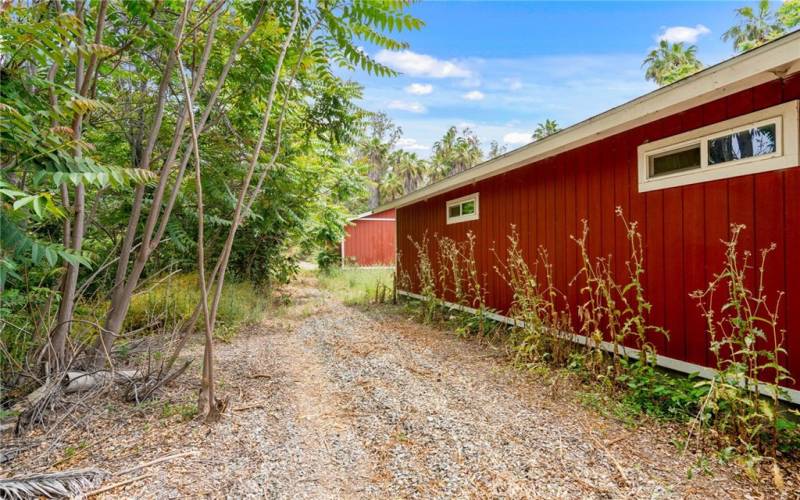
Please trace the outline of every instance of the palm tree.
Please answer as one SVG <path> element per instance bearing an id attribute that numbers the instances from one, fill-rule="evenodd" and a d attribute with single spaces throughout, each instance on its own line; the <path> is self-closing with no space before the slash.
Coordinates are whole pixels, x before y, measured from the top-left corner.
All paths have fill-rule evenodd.
<path id="1" fill-rule="evenodd" d="M 440 140 L 435 142 L 433 146 L 433 153 L 434 169 L 433 174 L 434 178 L 439 178 L 446 177 L 453 168 L 454 159 L 457 142 L 457 136 L 458 132 L 456 126 L 451 126 Z"/>
<path id="2" fill-rule="evenodd" d="M 433 144 L 433 176 L 434 180 L 462 172 L 472 167 L 481 161 L 483 157 L 479 139 L 473 131 L 466 127 L 462 129 L 460 135 L 456 126 L 451 126 L 441 140 Z"/>
<path id="3" fill-rule="evenodd" d="M 388 159 L 390 166 L 386 174 L 385 179 L 381 184 L 381 197 L 383 200 L 394 199 L 414 191 L 423 184 L 426 179 L 427 173 L 427 162 L 421 159 L 414 153 L 401 150 L 397 150 L 392 152 Z"/>
<path id="4" fill-rule="evenodd" d="M 561 130 L 560 128 L 555 120 L 547 119 L 546 118 L 545 122 L 537 124 L 537 127 L 532 135 L 532 140 L 539 140 L 556 133 Z"/>
<path id="5" fill-rule="evenodd" d="M 722 36 L 722 41 L 733 41 L 734 51 L 743 52 L 759 46 L 781 35 L 784 29 L 770 10 L 769 0 L 760 0 L 756 12 L 752 7 L 747 6 L 736 9 L 736 14 L 739 24 L 730 28 Z"/>
<path id="6" fill-rule="evenodd" d="M 655 82 L 661 86 L 670 84 L 702 69 L 703 65 L 696 57 L 696 46 L 692 45 L 685 47 L 683 43 L 670 43 L 665 40 L 661 40 L 658 47 L 650 52 L 643 62 L 642 66 L 647 66 L 644 78 Z"/>
<path id="7" fill-rule="evenodd" d="M 368 165 L 368 177 L 370 181 L 369 192 L 369 210 L 373 209 L 381 204 L 381 183 L 385 178 L 389 163 L 388 159 L 392 149 L 402 134 L 402 130 L 394 124 L 388 116 L 383 113 L 376 113 L 369 116 L 366 126 L 367 132 L 358 147 L 357 153 L 360 159 Z"/>
<path id="8" fill-rule="evenodd" d="M 458 138 L 457 147 L 455 153 L 455 167 L 450 175 L 459 173 L 471 168 L 480 162 L 483 158 L 483 152 L 480 147 L 480 141 L 476 134 L 468 128 L 463 128 L 462 135 Z"/>
<path id="9" fill-rule="evenodd" d="M 403 190 L 404 194 L 408 194 L 416 190 L 423 184 L 428 173 L 428 164 L 425 160 L 418 158 L 416 154 L 405 152 L 398 166 L 398 174 L 403 178 Z"/>
<path id="10" fill-rule="evenodd" d="M 800 23 L 800 0 L 787 0 L 774 14 L 770 10 L 769 0 L 760 0 L 755 11 L 750 5 L 735 10 L 738 20 L 738 24 L 732 27 L 721 36 L 724 41 L 733 41 L 734 50 L 738 52 L 745 52 L 781 36 L 796 26 Z"/>

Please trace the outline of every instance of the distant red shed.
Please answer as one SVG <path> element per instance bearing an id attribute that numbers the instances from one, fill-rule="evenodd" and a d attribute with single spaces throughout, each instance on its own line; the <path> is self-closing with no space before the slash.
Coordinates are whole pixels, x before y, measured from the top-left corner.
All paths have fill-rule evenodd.
<path id="1" fill-rule="evenodd" d="M 377 266 L 394 266 L 396 254 L 396 239 L 395 208 L 375 213 L 369 212 L 350 219 L 349 224 L 346 229 L 346 235 L 342 242 L 341 250 L 343 265 L 354 265 L 362 267 Z"/>
<path id="2" fill-rule="evenodd" d="M 555 286 L 564 293 L 564 303 L 574 312 L 581 303 L 578 248 L 570 236 L 580 234 L 583 220 L 589 224 L 588 251 L 593 256 L 611 256 L 609 264 L 616 274 L 624 275 L 628 252 L 625 229 L 615 215 L 616 206 L 637 223 L 643 238 L 646 270 L 643 283 L 651 305 L 650 321 L 669 330 L 669 339 L 653 335 L 660 366 L 710 376 L 715 363 L 703 317 L 690 293 L 707 285 L 724 263 L 724 241 L 730 237 L 730 224 L 746 224 L 739 248 L 753 254 L 775 242 L 776 250 L 769 256 L 764 286 L 772 301 L 783 291 L 778 320 L 788 355 L 779 357 L 796 381 L 787 388 L 790 399 L 800 403 L 800 118 L 800 35 L 799 31 L 707 69 L 537 141 L 393 201 L 379 209 L 397 209 L 398 269 L 408 273 L 410 281 L 398 293 L 421 298 L 421 286 L 415 268 L 417 251 L 411 240 L 427 243 L 434 274 L 440 262 L 436 240 L 445 236 L 461 242 L 473 237 L 477 271 L 485 280 L 486 301 L 497 320 L 506 321 L 514 300 L 511 289 L 496 271 L 497 255 L 506 256 L 512 225 L 519 236 L 519 245 L 532 268 L 539 247 L 548 252 Z M 455 299 L 449 287 L 436 292 L 453 307 Z M 747 270 L 747 279 L 754 288 L 755 270 Z"/>

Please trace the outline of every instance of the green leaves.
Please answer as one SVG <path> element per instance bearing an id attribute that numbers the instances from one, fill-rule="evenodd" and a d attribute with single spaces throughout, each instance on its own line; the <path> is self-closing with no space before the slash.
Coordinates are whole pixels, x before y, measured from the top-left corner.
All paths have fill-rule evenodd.
<path id="1" fill-rule="evenodd" d="M 422 21 L 403 11 L 407 6 L 406 2 L 396 1 L 378 2 L 366 0 L 357 0 L 351 4 L 343 6 L 340 11 L 333 11 L 321 6 L 319 14 L 325 25 L 325 35 L 323 39 L 327 50 L 341 66 L 360 69 L 376 76 L 394 76 L 398 73 L 373 59 L 356 45 L 356 41 L 365 41 L 383 49 L 396 51 L 408 48 L 408 43 L 397 40 L 381 32 L 408 31 L 421 29 L 424 25 Z"/>
<path id="2" fill-rule="evenodd" d="M 16 189 L 10 184 L 0 179 L 0 194 L 2 194 L 0 201 L 7 197 L 12 203 L 11 208 L 15 211 L 20 210 L 29 205 L 40 219 L 43 219 L 47 213 L 61 219 L 65 215 L 62 209 L 54 203 L 52 195 L 47 192 L 32 194 L 25 193 Z"/>
<path id="3" fill-rule="evenodd" d="M 774 13 L 770 9 L 770 3 L 766 0 L 760 0 L 756 11 L 750 6 L 741 7 L 735 10 L 738 24 L 727 30 L 722 36 L 722 41 L 732 41 L 734 50 L 738 52 L 745 52 L 777 38 L 783 35 L 800 23 L 800 2 L 793 0 L 785 2 Z"/>
<path id="4" fill-rule="evenodd" d="M 652 50 L 644 60 L 642 66 L 646 67 L 645 78 L 662 86 L 670 84 L 703 69 L 703 64 L 696 57 L 697 47 L 693 45 L 685 46 L 682 42 L 676 43 L 671 43 L 665 40 L 661 40 L 657 49 Z"/>
<path id="5" fill-rule="evenodd" d="M 17 279 L 22 279 L 18 272 L 21 267 L 37 266 L 45 262 L 52 268 L 61 262 L 65 262 L 77 266 L 91 267 L 90 262 L 85 256 L 77 254 L 60 244 L 41 240 L 29 234 L 19 226 L 15 219 L 9 216 L 4 209 L 0 211 L 0 246 L 4 251 L 0 265 L 0 288 L 4 287 L 6 281 L 9 277 Z M 35 208 L 36 200 L 26 201 L 26 205 L 31 202 Z M 28 198 L 21 198 L 17 201 L 26 200 Z"/>

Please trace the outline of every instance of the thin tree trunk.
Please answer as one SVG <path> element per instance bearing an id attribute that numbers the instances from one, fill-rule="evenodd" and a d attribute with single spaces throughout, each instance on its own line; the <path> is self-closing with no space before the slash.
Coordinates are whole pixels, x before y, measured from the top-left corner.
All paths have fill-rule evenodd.
<path id="1" fill-rule="evenodd" d="M 186 168 L 194 150 L 194 146 L 191 142 L 186 149 L 164 210 L 160 210 L 163 201 L 164 193 L 178 149 L 183 140 L 188 108 L 185 107 L 173 138 L 173 142 L 159 176 L 159 187 L 154 195 L 143 236 L 144 243 L 137 254 L 133 267 L 128 274 L 128 268 L 131 252 L 123 250 L 122 257 L 118 263 L 114 297 L 106 319 L 106 340 L 98 343 L 98 351 L 110 348 L 115 336 L 120 330 L 130 304 L 133 292 L 138 284 L 145 264 L 162 239 L 177 198 Z M 236 59 L 237 52 L 255 31 L 265 14 L 268 3 L 262 2 L 261 8 L 249 29 L 238 38 L 231 51 L 195 131 L 198 135 L 202 133 L 224 85 L 229 72 Z M 202 59 L 190 92 L 193 101 L 204 78 L 206 66 L 213 43 L 217 19 L 220 13 L 218 9 L 213 15 Z M 130 217 L 124 248 L 132 245 L 141 212 L 144 191 L 143 186 L 137 193 L 135 204 L 136 210 Z M 104 358 L 98 353 L 95 364 L 103 364 Z"/>
<path id="2" fill-rule="evenodd" d="M 57 315 L 57 322 L 50 339 L 51 353 L 50 359 L 51 369 L 60 370 L 64 363 L 66 342 L 70 329 L 76 295 L 79 264 L 68 263 L 62 289 L 62 298 Z M 78 183 L 75 188 L 75 195 L 72 207 L 73 223 L 71 229 L 65 225 L 65 245 L 78 255 L 81 251 L 85 227 L 85 189 L 82 183 Z M 84 98 L 97 74 L 97 56 L 94 52 L 84 74 L 82 50 L 78 50 L 76 65 L 76 92 Z M 74 115 L 72 126 L 73 140 L 76 144 L 74 154 L 77 159 L 83 156 L 80 142 L 84 115 L 79 112 Z M 102 0 L 98 7 L 94 44 L 101 44 L 105 23 L 108 0 Z M 85 21 L 85 4 L 79 0 L 76 4 L 76 14 L 81 24 L 81 34 L 77 41 L 79 46 L 84 45 Z"/>
<path id="3" fill-rule="evenodd" d="M 204 208 L 200 158 L 197 134 L 193 112 L 188 113 L 195 169 L 195 181 L 197 201 L 198 225 L 197 259 L 200 291 L 205 330 L 205 340 L 204 357 L 202 371 L 201 387 L 198 397 L 198 411 L 208 423 L 219 420 L 220 415 L 216 400 L 214 387 L 213 346 L 213 326 L 210 320 L 205 274 L 204 235 Z M 193 109 L 192 99 L 186 79 L 181 60 L 178 58 L 186 105 L 189 110 Z"/>
<path id="4" fill-rule="evenodd" d="M 144 200 L 145 186 L 140 184 L 136 189 L 131 213 L 123 242 L 115 276 L 115 283 L 112 291 L 111 304 L 105 321 L 104 328 L 95 346 L 94 367 L 100 367 L 104 365 L 115 338 L 119 334 L 130 304 L 130 298 L 138 281 L 131 286 L 131 280 L 125 280 Z M 176 62 L 176 50 L 171 50 L 164 68 L 159 86 L 156 111 L 145 148 L 138 167 L 149 171 L 151 159 L 161 127 L 166 105 L 166 96 Z M 181 40 L 183 32 L 193 1 L 187 1 L 181 14 L 176 21 L 172 36 L 177 40 Z M 134 263 L 134 269 L 140 274 L 149 255 L 141 253 L 148 251 L 144 243 L 140 248 L 140 255 Z M 152 205 L 157 206 L 155 199 Z"/>
<path id="5" fill-rule="evenodd" d="M 266 132 L 283 63 L 299 19 L 300 6 L 298 0 L 295 0 L 295 11 L 291 27 L 283 46 L 276 65 L 267 105 L 258 138 L 243 186 L 238 199 L 233 222 L 224 246 L 208 281 L 207 291 L 216 284 L 214 299 L 211 306 L 209 322 L 211 326 L 213 339 L 213 328 L 224 282 L 224 275 L 236 230 L 242 218 L 241 213 L 247 212 L 255 199 L 267 173 L 267 168 L 260 176 L 257 187 L 253 195 L 247 203 L 247 209 L 242 210 L 262 146 Z M 206 306 L 201 299 L 189 320 L 183 325 L 181 338 L 166 365 L 165 372 L 169 372 L 186 342 L 198 319 Z M 279 151 L 280 132 L 288 102 L 288 95 L 284 102 L 279 120 L 278 135 L 278 141 L 269 165 L 273 165 Z M 309 33 L 303 44 L 304 51 L 315 29 L 319 24 L 319 20 Z M 293 82 L 301 63 L 302 56 L 293 71 L 289 86 Z M 206 352 L 204 358 L 204 363 L 210 362 L 213 357 Z"/>
<path id="6" fill-rule="evenodd" d="M 280 150 L 280 141 L 283 122 L 288 105 L 288 93 L 284 100 L 278 122 L 276 137 L 276 146 L 269 162 L 259 178 L 258 183 L 244 209 L 241 213 L 248 213 L 253 203 L 258 195 L 269 170 L 274 165 Z M 181 329 L 181 338 L 167 364 L 166 372 L 173 366 L 201 314 L 201 304 L 198 303 L 189 319 L 185 321 Z M 287 86 L 291 88 L 301 64 L 303 56 L 313 34 L 322 20 L 318 20 L 310 29 L 303 43 L 298 61 L 293 70 Z M 222 258 L 226 250 L 229 257 L 233 239 L 230 231 L 228 235 L 231 244 L 229 248 L 226 244 L 208 280 L 209 289 L 217 283 L 216 279 L 223 265 L 227 265 L 227 259 Z M 212 305 L 212 310 L 218 306 L 222 288 L 221 286 L 216 290 L 220 293 L 215 295 L 215 301 Z M 238 217 L 239 223 L 242 217 Z M 212 314 L 212 320 L 216 319 Z"/>
<path id="7" fill-rule="evenodd" d="M 212 328 L 215 323 L 216 316 L 224 282 L 227 266 L 236 232 L 241 221 L 245 202 L 263 144 L 268 126 L 276 92 L 280 79 L 280 75 L 288 48 L 291 44 L 299 19 L 300 9 L 299 0 L 294 0 L 295 8 L 291 25 L 280 53 L 274 71 L 274 76 L 258 137 L 236 205 L 231 226 L 218 262 L 219 275 L 215 285 L 214 295 L 210 311 L 210 321 Z M 262 175 L 262 181 L 265 176 L 266 170 Z"/>

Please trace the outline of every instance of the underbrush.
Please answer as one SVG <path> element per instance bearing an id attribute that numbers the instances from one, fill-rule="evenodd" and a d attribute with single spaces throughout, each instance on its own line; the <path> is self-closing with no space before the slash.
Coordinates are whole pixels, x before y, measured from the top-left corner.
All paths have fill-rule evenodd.
<path id="1" fill-rule="evenodd" d="M 134 296 L 125 323 L 125 331 L 131 332 L 144 331 L 156 328 L 170 330 L 191 316 L 200 299 L 200 295 L 197 274 L 180 274 L 170 276 L 159 281 Z M 218 323 L 215 334 L 220 340 L 229 341 L 240 327 L 258 322 L 269 304 L 270 292 L 249 282 L 226 282 L 221 296 L 217 319 Z"/>
<path id="2" fill-rule="evenodd" d="M 706 322 L 706 335 L 716 374 L 711 380 L 671 373 L 657 367 L 657 346 L 670 339 L 668 331 L 649 321 L 651 306 L 645 294 L 643 240 L 636 223 L 629 221 L 616 209 L 629 241 L 622 275 L 615 273 L 612 257 L 590 255 L 588 224 L 584 221 L 582 234 L 572 238 L 577 247 L 580 267 L 568 286 L 575 288 L 579 301 L 571 306 L 564 291 L 554 287 L 551 261 L 546 249 L 539 247 L 534 258 L 523 255 L 516 229 L 512 226 L 505 256 L 495 253 L 494 271 L 510 286 L 513 301 L 507 314 L 515 325 L 497 326 L 485 302 L 487 276 L 475 273 L 474 236 L 469 232 L 465 241 L 457 242 L 447 237 L 423 235 L 421 242 L 412 240 L 416 253 L 413 269 L 403 275 L 404 289 L 415 290 L 424 299 L 410 309 L 422 321 L 451 326 L 459 336 L 498 336 L 516 366 L 536 371 L 555 381 L 571 378 L 581 384 L 579 400 L 632 426 L 643 417 L 685 425 L 684 448 L 692 442 L 712 444 L 736 456 L 745 473 L 753 479 L 771 463 L 770 474 L 777 488 L 782 482 L 777 458 L 800 458 L 800 414 L 780 401 L 784 386 L 793 382 L 780 362 L 787 354 L 783 346 L 786 332 L 779 328 L 780 290 L 767 295 L 763 281 L 768 256 L 775 246 L 762 250 L 755 265 L 751 253 L 737 251 L 738 239 L 744 226 L 732 225 L 724 262 L 705 290 L 692 293 Z M 443 299 L 475 311 L 475 315 L 449 311 Z"/>
<path id="3" fill-rule="evenodd" d="M 320 271 L 316 274 L 320 287 L 330 292 L 338 299 L 348 305 L 366 304 L 373 302 L 385 302 L 392 299 L 393 288 L 394 270 L 390 268 L 369 268 L 345 267 L 343 268 L 336 268 L 326 271 Z"/>
<path id="4" fill-rule="evenodd" d="M 51 291 L 41 290 L 43 298 L 33 305 L 25 298 L 16 296 L 10 291 L 4 292 L 0 306 L 0 374 L 4 387 L 0 388 L 0 399 L 12 399 L 24 394 L 30 384 L 20 384 L 20 374 L 27 373 L 28 368 L 35 365 L 35 356 L 40 352 L 54 321 L 54 315 L 58 304 L 47 300 Z M 152 335 L 169 335 L 178 329 L 181 322 L 191 316 L 200 299 L 196 274 L 172 274 L 155 280 L 133 296 L 123 330 L 124 334 L 115 347 L 115 353 L 125 358 L 131 343 Z M 227 282 L 219 302 L 218 325 L 215 334 L 220 340 L 228 341 L 241 326 L 258 322 L 269 304 L 270 292 L 248 282 Z M 91 298 L 77 302 L 71 332 L 75 350 L 86 352 L 93 345 L 109 307 L 107 299 Z"/>

